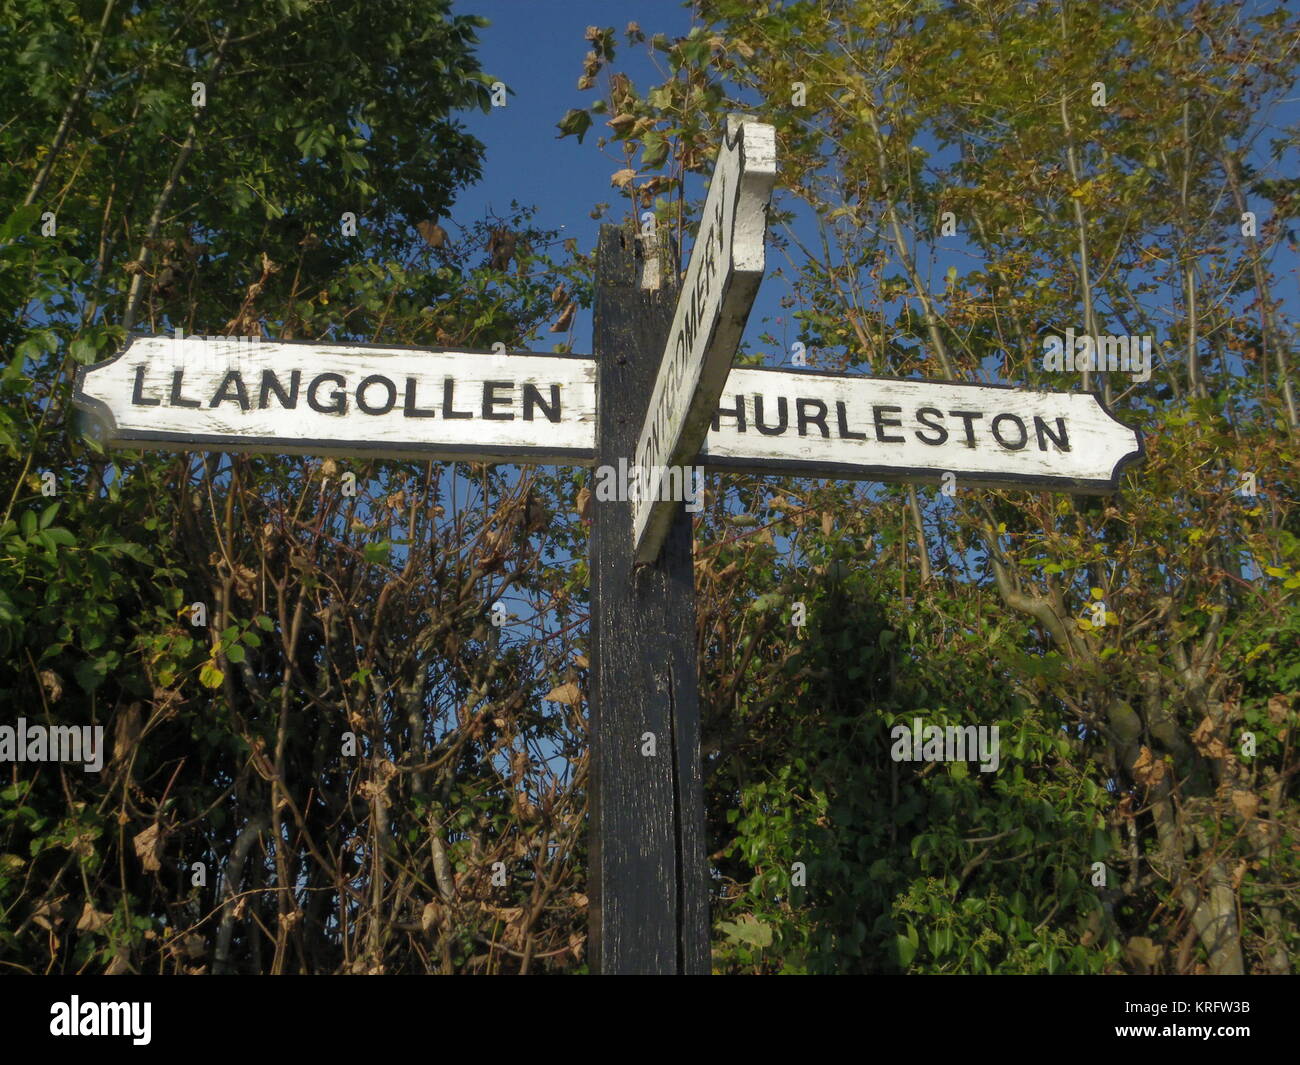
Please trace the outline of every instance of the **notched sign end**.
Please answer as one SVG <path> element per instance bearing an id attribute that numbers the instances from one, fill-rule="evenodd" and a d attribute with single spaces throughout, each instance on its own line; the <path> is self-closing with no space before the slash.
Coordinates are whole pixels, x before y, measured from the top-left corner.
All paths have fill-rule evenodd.
<path id="1" fill-rule="evenodd" d="M 1103 414 L 1116 426 L 1132 436 L 1132 444 L 1131 449 L 1119 457 L 1112 468 L 1108 484 L 1094 490 L 1099 494 L 1107 494 L 1118 491 L 1121 477 L 1128 468 L 1144 463 L 1146 459 L 1145 438 L 1140 428 L 1127 425 L 1116 416 L 1105 403 L 1103 398 L 1098 392 L 1089 393 Z"/>
<path id="2" fill-rule="evenodd" d="M 118 425 L 109 404 L 91 394 L 88 389 L 88 379 L 90 375 L 113 364 L 124 355 L 130 344 L 129 340 L 127 345 L 109 360 L 78 368 L 74 383 L 72 402 L 75 412 L 71 427 L 77 436 L 88 439 L 101 447 L 114 446 L 118 433 Z"/>
<path id="3" fill-rule="evenodd" d="M 776 151 L 774 126 L 749 120 L 733 125 L 729 115 L 728 126 L 728 140 L 721 151 L 733 152 L 739 147 L 738 179 L 742 189 L 732 222 L 732 256 L 734 272 L 739 275 L 754 275 L 756 282 L 765 271 L 765 243 L 770 199 L 776 183 Z"/>

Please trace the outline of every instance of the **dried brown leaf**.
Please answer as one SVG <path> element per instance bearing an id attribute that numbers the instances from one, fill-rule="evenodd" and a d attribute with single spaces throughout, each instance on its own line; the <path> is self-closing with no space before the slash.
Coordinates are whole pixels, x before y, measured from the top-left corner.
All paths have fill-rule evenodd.
<path id="1" fill-rule="evenodd" d="M 576 314 L 577 306 L 577 301 L 571 301 L 567 306 L 561 316 L 551 327 L 550 332 L 563 332 L 569 329 Z"/>
<path id="2" fill-rule="evenodd" d="M 1229 757 L 1229 751 L 1222 741 L 1215 734 L 1215 725 L 1211 718 L 1207 715 L 1190 737 L 1198 750 L 1207 757 L 1214 759 L 1223 759 Z"/>
<path id="3" fill-rule="evenodd" d="M 565 705 L 579 705 L 581 701 L 581 693 L 577 684 L 568 682 L 552 689 L 544 698 L 546 700 L 561 703 Z"/>
<path id="4" fill-rule="evenodd" d="M 1231 801 L 1238 814 L 1243 820 L 1250 821 L 1255 817 L 1259 804 L 1258 798 L 1253 792 L 1237 789 L 1231 792 Z"/>
<path id="5" fill-rule="evenodd" d="M 1167 765 L 1163 760 L 1157 759 L 1148 747 L 1142 746 L 1133 767 L 1133 774 L 1136 781 L 1145 789 L 1149 790 L 1159 785 L 1167 770 Z"/>
<path id="6" fill-rule="evenodd" d="M 58 674 L 51 670 L 41 670 L 38 675 L 40 682 L 46 693 L 50 703 L 57 703 L 61 696 L 63 691 L 61 680 Z"/>
<path id="7" fill-rule="evenodd" d="M 448 235 L 444 228 L 429 219 L 418 223 L 416 228 L 427 245 L 435 249 L 443 247 L 447 243 Z"/>
<path id="8" fill-rule="evenodd" d="M 133 838 L 133 847 L 146 872 L 155 872 L 161 869 L 161 859 L 163 852 L 163 834 L 160 824 L 156 822 Z"/>

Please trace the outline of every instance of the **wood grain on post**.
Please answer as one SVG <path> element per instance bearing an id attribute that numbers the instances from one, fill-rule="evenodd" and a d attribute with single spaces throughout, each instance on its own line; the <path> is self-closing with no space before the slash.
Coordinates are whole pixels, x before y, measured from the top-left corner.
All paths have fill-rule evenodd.
<path id="1" fill-rule="evenodd" d="M 691 518 L 680 503 L 658 562 L 634 568 L 630 502 L 597 500 L 593 495 L 591 565 L 592 635 L 590 917 L 588 953 L 593 971 L 604 973 L 707 973 L 710 969 L 708 891 L 699 736 Z M 596 463 L 617 469 L 621 457 L 630 467 L 677 298 L 676 278 L 670 269 L 662 278 L 659 261 L 645 262 L 642 241 L 632 230 L 602 226 L 597 257 L 594 342 L 598 373 Z M 654 737 L 655 755 L 643 755 L 647 732 Z"/>

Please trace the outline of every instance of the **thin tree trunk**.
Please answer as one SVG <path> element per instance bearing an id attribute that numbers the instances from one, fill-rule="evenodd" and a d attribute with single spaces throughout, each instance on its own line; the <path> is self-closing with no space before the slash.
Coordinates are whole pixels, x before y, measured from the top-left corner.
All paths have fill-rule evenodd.
<path id="1" fill-rule="evenodd" d="M 23 202 L 25 206 L 33 204 L 43 192 L 59 156 L 66 142 L 72 123 L 93 78 L 94 69 L 116 0 L 107 0 L 98 28 L 98 34 L 93 43 L 80 81 L 62 116 L 49 151 Z"/>
<path id="2" fill-rule="evenodd" d="M 237 838 L 225 871 L 224 883 L 226 896 L 214 954 L 213 975 L 223 975 L 230 971 L 229 957 L 235 922 L 236 897 L 242 883 L 244 865 L 250 849 L 259 835 L 267 826 L 266 813 L 261 813 L 249 820 Z"/>
<path id="3" fill-rule="evenodd" d="M 1293 383 L 1289 371 L 1286 350 L 1276 325 L 1274 302 L 1271 298 L 1261 262 L 1260 246 L 1255 235 L 1246 233 L 1245 238 L 1249 255 L 1253 278 L 1260 308 L 1262 347 L 1260 366 L 1263 379 L 1267 383 L 1269 353 L 1273 355 L 1276 364 L 1289 427 L 1293 434 L 1300 428 Z M 1225 146 L 1221 154 L 1221 159 L 1237 211 L 1242 214 L 1248 210 L 1241 183 L 1239 169 L 1233 155 Z"/>
<path id="4" fill-rule="evenodd" d="M 182 174 L 197 143 L 199 123 L 196 117 L 189 125 L 186 138 L 163 187 L 156 201 L 136 258 L 140 268 L 132 278 L 122 322 L 123 328 L 128 334 L 135 323 L 143 295 L 145 274 L 151 258 L 151 246 L 157 234 L 170 199 L 178 185 Z M 213 85 L 217 82 L 224 59 L 224 51 L 231 35 L 231 26 L 227 25 L 218 44 L 212 67 L 208 76 Z"/>

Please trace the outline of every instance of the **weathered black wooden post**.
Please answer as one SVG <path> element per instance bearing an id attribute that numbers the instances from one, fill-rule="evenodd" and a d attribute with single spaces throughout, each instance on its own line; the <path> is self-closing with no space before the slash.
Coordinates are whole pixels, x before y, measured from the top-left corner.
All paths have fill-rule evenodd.
<path id="1" fill-rule="evenodd" d="M 630 502 L 592 500 L 591 593 L 592 662 L 590 824 L 590 932 L 588 948 L 592 970 L 604 973 L 705 973 L 709 971 L 708 906 L 699 739 L 699 705 L 696 667 L 691 520 L 680 502 L 658 561 L 635 568 Z M 596 463 L 618 469 L 620 459 L 631 465 L 677 300 L 676 274 L 634 230 L 604 225 L 598 245 L 594 335 L 597 374 Z"/>

